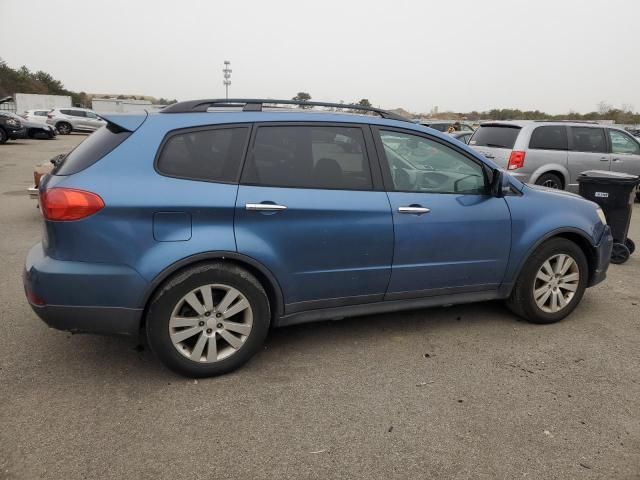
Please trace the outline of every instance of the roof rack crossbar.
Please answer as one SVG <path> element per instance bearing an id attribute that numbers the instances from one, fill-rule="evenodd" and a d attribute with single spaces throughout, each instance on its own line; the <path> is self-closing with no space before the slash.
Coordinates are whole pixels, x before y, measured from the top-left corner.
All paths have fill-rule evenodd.
<path id="1" fill-rule="evenodd" d="M 194 100 L 175 103 L 164 108 L 159 112 L 164 113 L 181 113 L 204 112 L 213 107 L 242 107 L 243 111 L 262 111 L 263 105 L 293 105 L 315 107 L 327 107 L 369 112 L 376 113 L 382 118 L 403 121 L 411 122 L 411 120 L 392 112 L 377 108 L 351 104 L 321 102 L 292 100 L 270 99 L 206 99 L 202 100 Z"/>

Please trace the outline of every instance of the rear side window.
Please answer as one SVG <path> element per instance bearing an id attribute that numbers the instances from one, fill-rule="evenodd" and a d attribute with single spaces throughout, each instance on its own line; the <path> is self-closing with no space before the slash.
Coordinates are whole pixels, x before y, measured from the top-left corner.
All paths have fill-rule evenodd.
<path id="1" fill-rule="evenodd" d="M 79 172 L 94 164 L 118 146 L 131 135 L 131 132 L 123 130 L 112 124 L 108 124 L 90 135 L 64 158 L 51 173 L 55 175 L 71 175 Z"/>
<path id="2" fill-rule="evenodd" d="M 363 133 L 361 129 L 356 127 L 338 127 L 318 125 L 319 126 L 270 126 L 260 127 L 257 131 L 252 151 L 248 156 L 242 179 L 244 184 L 281 187 L 328 189 L 365 190 L 373 188 Z"/>
<path id="3" fill-rule="evenodd" d="M 481 125 L 476 131 L 470 141 L 469 144 L 473 146 L 481 146 L 510 149 L 513 149 L 516 140 L 520 131 L 520 127 L 487 125 L 485 127 Z"/>
<path id="4" fill-rule="evenodd" d="M 231 183 L 237 181 L 241 165 L 242 158 L 248 138 L 249 127 L 220 128 L 202 130 L 188 131 L 170 136 L 163 146 L 157 161 L 157 170 L 163 175 L 180 178 L 206 181 Z"/>
<path id="5" fill-rule="evenodd" d="M 61 109 L 60 112 L 65 115 L 73 115 L 73 112 L 71 110 Z"/>
<path id="6" fill-rule="evenodd" d="M 568 146 L 566 127 L 562 125 L 555 125 L 553 126 L 543 126 L 535 128 L 532 133 L 529 145 L 529 149 L 558 150 L 567 150 Z"/>
<path id="7" fill-rule="evenodd" d="M 36 111 L 35 110 L 34 115 L 39 116 L 47 116 L 47 111 Z"/>
<path id="8" fill-rule="evenodd" d="M 604 153 L 607 152 L 607 144 L 605 138 L 605 134 L 603 128 L 579 127 L 571 127 L 573 146 L 572 145 L 572 151 Z"/>

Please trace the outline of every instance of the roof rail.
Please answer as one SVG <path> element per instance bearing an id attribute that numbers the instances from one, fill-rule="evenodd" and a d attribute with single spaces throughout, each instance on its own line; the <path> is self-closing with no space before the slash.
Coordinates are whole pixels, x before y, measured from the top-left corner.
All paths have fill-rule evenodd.
<path id="1" fill-rule="evenodd" d="M 377 113 L 381 118 L 411 122 L 411 120 L 392 112 L 377 108 L 351 104 L 291 100 L 269 99 L 205 99 L 203 100 L 194 100 L 175 103 L 160 110 L 160 113 L 182 113 L 205 112 L 212 107 L 242 107 L 243 111 L 262 111 L 263 104 L 274 105 L 288 105 L 329 107 Z"/>
<path id="2" fill-rule="evenodd" d="M 565 119 L 557 120 L 551 119 L 548 119 L 544 120 L 534 120 L 534 122 L 549 122 L 570 123 L 576 123 L 595 124 L 600 124 L 596 121 L 590 120 L 575 120 Z"/>

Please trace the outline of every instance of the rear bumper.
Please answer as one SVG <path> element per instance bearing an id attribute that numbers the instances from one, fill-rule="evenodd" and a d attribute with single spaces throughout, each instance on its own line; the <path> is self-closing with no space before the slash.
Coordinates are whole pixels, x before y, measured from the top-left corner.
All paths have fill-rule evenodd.
<path id="1" fill-rule="evenodd" d="M 608 267 L 609 267 L 613 242 L 610 226 L 606 225 L 599 243 L 596 247 L 596 263 L 595 268 L 590 278 L 588 286 L 589 287 L 593 286 L 605 280 Z"/>
<path id="2" fill-rule="evenodd" d="M 37 244 L 30 251 L 26 259 L 23 280 L 27 298 L 34 312 L 46 323 L 53 328 L 75 332 L 134 335 L 138 333 L 143 310 L 141 300 L 149 284 L 134 270 L 126 266 L 56 260 L 45 255 L 41 244 Z"/>

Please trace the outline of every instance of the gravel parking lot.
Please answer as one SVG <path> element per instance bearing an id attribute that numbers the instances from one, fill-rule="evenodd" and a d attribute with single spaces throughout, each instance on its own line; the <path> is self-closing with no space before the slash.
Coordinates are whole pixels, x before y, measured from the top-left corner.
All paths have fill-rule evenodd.
<path id="1" fill-rule="evenodd" d="M 538 326 L 519 321 L 498 302 L 365 317 L 291 327 L 272 332 L 263 352 L 240 370 L 224 377 L 197 381 L 180 378 L 163 368 L 148 349 L 129 339 L 70 334 L 49 329 L 32 312 L 24 297 L 20 275 L 27 250 L 40 239 L 41 215 L 25 190 L 31 184 L 33 166 L 76 145 L 85 136 L 72 134 L 52 141 L 24 140 L 0 145 L 0 259 L 0 338 L 0 479 L 159 478 L 221 479 L 282 478 L 640 478 L 640 253 L 621 266 L 612 265 L 606 282 L 588 291 L 576 313 L 558 325 Z M 640 242 L 640 208 L 636 203 L 630 236 Z"/>

